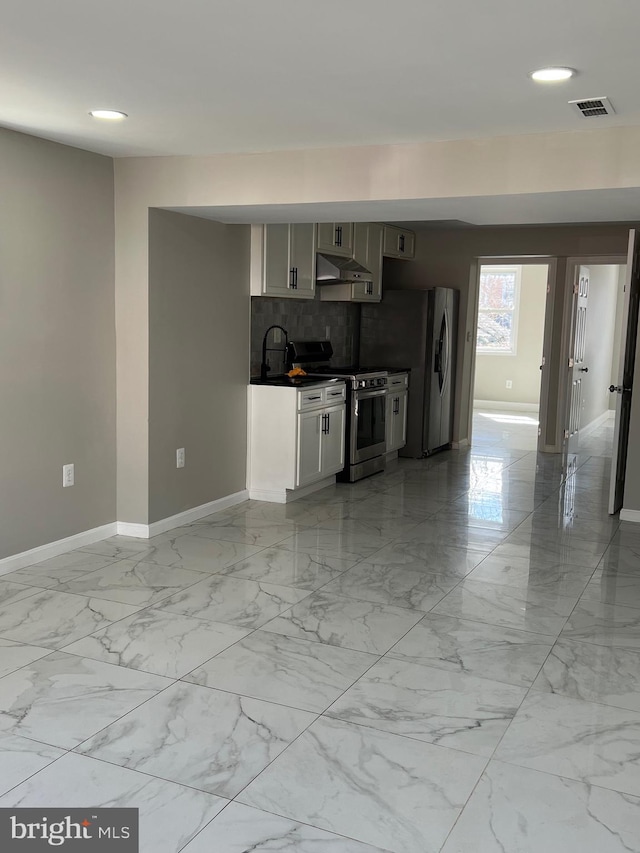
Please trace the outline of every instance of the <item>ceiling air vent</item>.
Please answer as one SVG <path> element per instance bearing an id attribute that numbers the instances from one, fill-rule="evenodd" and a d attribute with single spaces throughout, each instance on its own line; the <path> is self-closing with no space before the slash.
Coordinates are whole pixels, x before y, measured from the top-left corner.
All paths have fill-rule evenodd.
<path id="1" fill-rule="evenodd" d="M 567 102 L 577 113 L 586 118 L 611 115 L 615 112 L 610 102 L 607 97 L 597 97 L 599 98 L 581 99 Z"/>

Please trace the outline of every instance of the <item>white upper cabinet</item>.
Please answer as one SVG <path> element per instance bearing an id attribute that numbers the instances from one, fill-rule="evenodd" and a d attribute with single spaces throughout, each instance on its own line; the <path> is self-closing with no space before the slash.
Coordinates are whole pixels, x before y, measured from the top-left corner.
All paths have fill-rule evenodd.
<path id="1" fill-rule="evenodd" d="M 394 226 L 384 224 L 383 253 L 384 257 L 413 259 L 415 254 L 415 236 L 414 232 Z"/>
<path id="2" fill-rule="evenodd" d="M 353 235 L 353 258 L 371 273 L 374 281 L 364 282 L 354 282 L 341 284 L 320 286 L 320 297 L 322 301 L 380 302 L 382 295 L 382 255 L 383 225 L 379 223 L 355 223 Z"/>
<path id="3" fill-rule="evenodd" d="M 317 251 L 338 256 L 353 257 L 353 232 L 354 228 L 353 223 L 319 223 L 317 226 Z"/>
<path id="4" fill-rule="evenodd" d="M 373 281 L 369 286 L 358 284 L 354 286 L 360 290 L 355 295 L 359 301 L 380 302 L 382 295 L 382 260 L 383 226 L 378 223 L 356 223 L 354 227 L 354 259 L 372 273 Z"/>
<path id="5" fill-rule="evenodd" d="M 251 282 L 250 291 L 252 296 L 267 296 L 312 299 L 315 293 L 315 224 L 297 223 L 291 224 L 257 225 L 251 226 Z"/>

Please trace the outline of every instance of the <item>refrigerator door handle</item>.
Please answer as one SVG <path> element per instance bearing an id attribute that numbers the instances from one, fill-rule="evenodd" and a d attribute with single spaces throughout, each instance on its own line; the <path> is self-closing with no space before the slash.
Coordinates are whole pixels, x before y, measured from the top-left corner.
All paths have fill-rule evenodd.
<path id="1" fill-rule="evenodd" d="M 449 370 L 450 348 L 450 331 L 448 309 L 445 308 L 443 316 L 439 343 L 440 353 L 439 387 L 440 387 L 441 396 L 444 394 Z"/>

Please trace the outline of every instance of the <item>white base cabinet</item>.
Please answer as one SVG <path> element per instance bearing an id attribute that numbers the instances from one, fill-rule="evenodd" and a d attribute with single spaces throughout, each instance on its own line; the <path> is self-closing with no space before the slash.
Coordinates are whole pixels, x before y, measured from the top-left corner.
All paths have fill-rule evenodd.
<path id="1" fill-rule="evenodd" d="M 300 496 L 298 491 L 335 478 L 335 474 L 343 469 L 345 458 L 345 409 L 346 387 L 344 382 L 320 383 L 304 388 L 257 385 L 249 385 L 249 439 L 248 486 L 250 497 L 277 502 L 285 502 Z"/>
<path id="2" fill-rule="evenodd" d="M 393 374 L 389 376 L 387 388 L 386 427 L 386 453 L 396 452 L 406 445 L 408 390 L 408 374 Z"/>

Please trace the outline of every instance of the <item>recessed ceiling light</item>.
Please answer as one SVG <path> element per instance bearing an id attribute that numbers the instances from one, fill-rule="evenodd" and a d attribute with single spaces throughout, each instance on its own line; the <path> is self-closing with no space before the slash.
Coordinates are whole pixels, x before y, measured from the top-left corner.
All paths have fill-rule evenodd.
<path id="1" fill-rule="evenodd" d="M 94 118 L 110 120 L 121 120 L 127 118 L 127 114 L 121 111 L 104 109 L 91 110 L 89 114 Z"/>
<path id="2" fill-rule="evenodd" d="M 533 80 L 540 82 L 556 82 L 568 80 L 570 78 L 576 73 L 573 69 L 566 67 L 546 67 L 532 72 L 530 75 Z"/>

